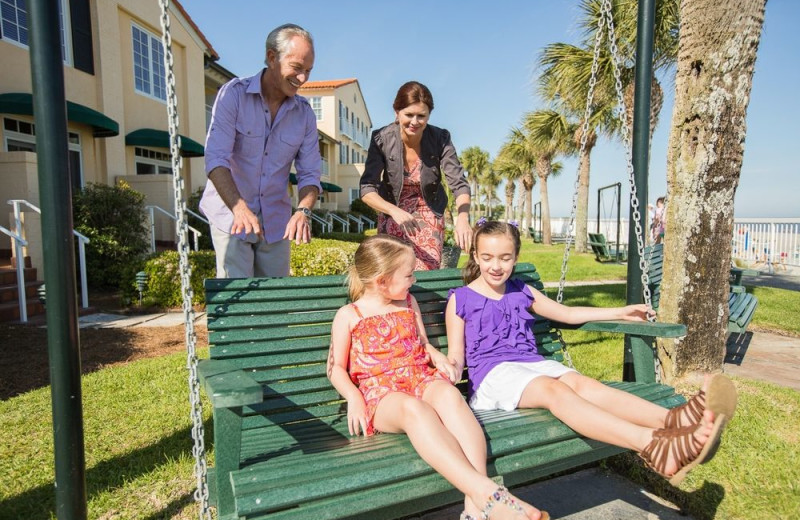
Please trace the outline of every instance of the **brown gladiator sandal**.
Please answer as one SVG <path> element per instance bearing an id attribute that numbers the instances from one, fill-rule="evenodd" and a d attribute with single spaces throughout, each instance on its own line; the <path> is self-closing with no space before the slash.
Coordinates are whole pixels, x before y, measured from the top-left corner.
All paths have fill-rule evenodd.
<path id="1" fill-rule="evenodd" d="M 652 440 L 639 455 L 651 469 L 668 479 L 670 484 L 678 485 L 693 468 L 712 459 L 716 451 L 724 425 L 727 421 L 725 416 L 721 414 L 715 418 L 711 433 L 705 443 L 701 444 L 694 436 L 698 426 L 690 426 L 674 429 L 660 429 L 654 431 Z M 666 475 L 666 466 L 670 453 L 675 457 L 678 469 L 673 475 Z"/>
<path id="2" fill-rule="evenodd" d="M 737 402 L 737 393 L 735 387 L 729 378 L 721 374 L 717 374 L 711 377 L 708 387 L 708 395 L 702 389 L 685 403 L 668 411 L 665 421 L 665 429 L 679 428 L 691 425 L 695 426 L 699 424 L 706 408 L 710 409 L 715 415 L 724 415 L 728 421 L 733 417 Z M 689 419 L 686 424 L 682 415 L 684 409 Z"/>
<path id="3" fill-rule="evenodd" d="M 687 426 L 698 425 L 703 417 L 703 413 L 706 407 L 705 392 L 702 390 L 690 398 L 687 402 L 669 410 L 666 416 L 664 428 L 668 429 L 673 429 Z M 685 410 L 690 420 L 684 425 L 682 415 Z"/>

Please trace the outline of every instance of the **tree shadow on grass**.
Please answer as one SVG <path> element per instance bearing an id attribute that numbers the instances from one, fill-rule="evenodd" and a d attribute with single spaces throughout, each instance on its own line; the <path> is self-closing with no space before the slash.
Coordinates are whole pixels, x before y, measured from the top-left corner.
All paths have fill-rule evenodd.
<path id="1" fill-rule="evenodd" d="M 86 479 L 88 500 L 102 493 L 126 486 L 130 482 L 157 469 L 161 466 L 184 456 L 192 457 L 192 448 L 190 428 L 184 428 L 163 438 L 159 442 L 101 462 L 86 470 Z M 0 519 L 48 520 L 55 516 L 55 504 L 54 483 L 52 482 L 27 490 L 0 503 Z M 145 518 L 154 519 L 169 518 L 193 501 L 193 493 L 189 492 L 171 501 L 158 511 Z M 205 435 L 211 437 L 211 419 L 204 422 Z M 193 472 L 185 476 L 194 482 Z M 207 440 L 206 445 L 207 451 L 211 450 L 211 445 Z"/>

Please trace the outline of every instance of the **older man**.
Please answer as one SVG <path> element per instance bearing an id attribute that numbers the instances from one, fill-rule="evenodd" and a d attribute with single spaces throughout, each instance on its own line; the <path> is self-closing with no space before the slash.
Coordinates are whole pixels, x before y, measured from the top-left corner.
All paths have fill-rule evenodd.
<path id="1" fill-rule="evenodd" d="M 267 37 L 265 68 L 254 76 L 233 79 L 221 88 L 214 105 L 206 145 L 206 171 L 209 178 L 199 208 L 209 218 L 215 251 L 218 277 L 285 276 L 289 274 L 290 240 L 305 244 L 310 241 L 310 212 L 320 192 L 321 161 L 315 115 L 307 100 L 297 94 L 298 89 L 307 81 L 314 63 L 313 39 L 309 33 L 297 25 L 287 24 L 274 29 Z M 288 190 L 289 172 L 293 161 L 296 167 L 299 195 L 298 208 L 293 214 Z"/>

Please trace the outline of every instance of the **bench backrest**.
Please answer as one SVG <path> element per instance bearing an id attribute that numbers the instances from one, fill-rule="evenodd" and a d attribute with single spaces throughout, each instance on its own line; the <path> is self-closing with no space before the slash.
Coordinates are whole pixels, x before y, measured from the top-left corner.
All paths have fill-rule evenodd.
<path id="1" fill-rule="evenodd" d="M 652 309 L 658 309 L 660 298 L 660 290 L 663 273 L 663 263 L 664 259 L 663 248 L 663 244 L 656 244 L 644 248 L 644 257 L 648 262 L 649 287 L 651 294 Z"/>
<path id="2" fill-rule="evenodd" d="M 279 424 L 340 413 L 342 401 L 326 377 L 326 362 L 329 350 L 331 324 L 337 310 L 349 302 L 344 275 L 289 278 L 210 279 L 205 282 L 209 336 L 210 358 L 225 359 L 250 373 L 264 388 L 264 402 L 245 409 L 245 429 L 249 420 L 252 425 Z M 444 320 L 444 311 L 449 289 L 463 285 L 459 268 L 415 273 L 417 280 L 411 291 L 419 303 L 428 336 L 432 344 L 446 351 L 447 341 Z M 549 320 L 537 319 L 535 327 L 538 348 L 542 354 L 557 360 L 561 359 L 560 344 Z M 515 276 L 538 289 L 544 288 L 533 264 L 518 264 Z"/>

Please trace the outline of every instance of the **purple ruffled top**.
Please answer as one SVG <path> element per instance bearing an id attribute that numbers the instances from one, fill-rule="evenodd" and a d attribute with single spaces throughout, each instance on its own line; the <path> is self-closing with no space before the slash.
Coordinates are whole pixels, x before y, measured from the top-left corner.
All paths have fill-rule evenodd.
<path id="1" fill-rule="evenodd" d="M 499 300 L 489 299 L 466 286 L 450 290 L 449 296 L 456 295 L 456 314 L 465 321 L 465 338 L 466 364 L 469 370 L 469 395 L 472 396 L 490 370 L 502 362 L 513 361 L 535 362 L 545 359 L 537 352 L 535 336 L 533 332 L 534 316 L 529 310 L 534 300 L 532 293 L 524 282 L 510 278 L 506 283 L 506 291 Z"/>

